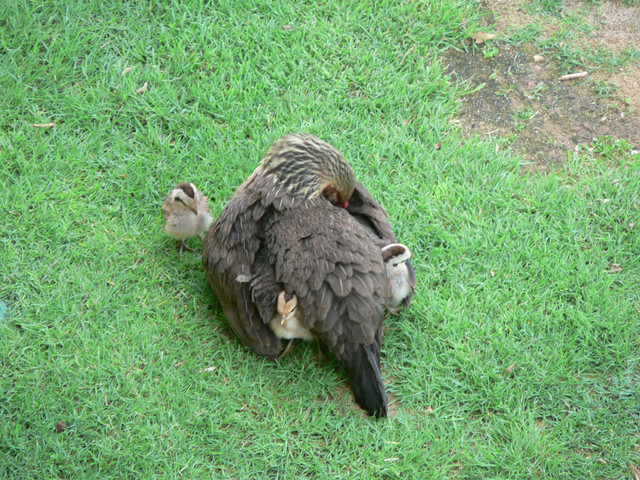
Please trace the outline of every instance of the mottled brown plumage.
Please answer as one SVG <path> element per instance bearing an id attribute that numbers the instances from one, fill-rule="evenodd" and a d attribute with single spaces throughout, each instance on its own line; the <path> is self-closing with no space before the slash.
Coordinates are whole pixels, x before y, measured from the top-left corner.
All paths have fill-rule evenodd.
<path id="1" fill-rule="evenodd" d="M 282 348 L 281 340 L 269 325 L 277 313 L 277 298 L 284 290 L 297 298 L 296 319 L 316 338 L 326 344 L 342 363 L 350 378 L 357 402 L 371 415 L 387 416 L 387 399 L 380 371 L 380 348 L 385 292 L 388 285 L 380 247 L 396 241 L 384 211 L 363 187 L 355 181 L 353 170 L 338 150 L 314 136 L 303 134 L 291 134 L 280 139 L 272 146 L 260 165 L 239 188 L 203 240 L 203 262 L 208 279 L 220 301 L 230 325 L 243 342 L 256 353 L 275 359 Z"/>

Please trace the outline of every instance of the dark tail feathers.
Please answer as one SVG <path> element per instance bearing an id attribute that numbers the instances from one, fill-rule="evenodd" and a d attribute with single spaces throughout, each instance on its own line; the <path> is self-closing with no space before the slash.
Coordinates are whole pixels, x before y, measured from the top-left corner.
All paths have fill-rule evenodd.
<path id="1" fill-rule="evenodd" d="M 386 417 L 387 415 L 388 402 L 379 366 L 379 347 L 379 343 L 375 343 L 370 345 L 359 345 L 354 351 L 345 351 L 341 357 L 342 362 L 346 370 L 352 385 L 356 402 L 371 415 L 377 418 Z"/>

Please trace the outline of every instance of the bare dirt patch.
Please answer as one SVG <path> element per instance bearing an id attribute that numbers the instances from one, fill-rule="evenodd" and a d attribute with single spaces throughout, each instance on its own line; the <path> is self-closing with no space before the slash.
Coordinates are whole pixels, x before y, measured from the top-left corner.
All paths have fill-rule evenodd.
<path id="1" fill-rule="evenodd" d="M 585 35 L 584 41 L 590 46 L 606 48 L 615 52 L 620 52 L 626 49 L 636 48 L 640 43 L 640 23 L 638 19 L 640 14 L 638 7 L 626 6 L 619 1 L 606 1 L 601 4 L 589 6 L 585 18 L 586 22 L 596 26 L 595 30 L 589 35 Z M 569 4 L 568 9 L 578 9 L 583 2 L 573 1 Z"/>
<path id="2" fill-rule="evenodd" d="M 503 42 L 493 45 L 473 45 L 469 42 L 459 50 L 450 49 L 441 57 L 447 71 L 454 81 L 467 81 L 474 87 L 484 86 L 474 93 L 463 97 L 459 119 L 463 133 L 468 136 L 495 137 L 503 139 L 501 145 L 511 146 L 522 153 L 527 164 L 538 170 L 565 161 L 568 151 L 588 145 L 596 138 L 603 136 L 627 140 L 637 149 L 640 143 L 640 65 L 630 65 L 613 73 L 588 71 L 588 76 L 576 80 L 560 81 L 559 76 L 571 72 L 563 71 L 559 61 L 546 53 L 544 59 L 536 61 L 533 56 L 543 53 L 530 46 L 516 48 Z M 623 5 L 619 2 L 606 2 L 592 7 L 585 13 L 585 1 L 573 0 L 566 8 L 580 10 L 582 17 L 594 22 L 594 27 L 583 41 L 588 48 L 603 48 L 617 52 L 640 45 L 640 9 Z M 492 31 L 500 32 L 502 28 L 529 25 L 535 18 L 524 8 L 524 0 L 486 0 L 487 9 L 498 13 L 488 19 Z M 595 86 L 614 84 L 616 88 L 607 96 L 599 96 Z M 558 26 L 551 22 L 544 29 L 545 34 L 551 35 Z"/>

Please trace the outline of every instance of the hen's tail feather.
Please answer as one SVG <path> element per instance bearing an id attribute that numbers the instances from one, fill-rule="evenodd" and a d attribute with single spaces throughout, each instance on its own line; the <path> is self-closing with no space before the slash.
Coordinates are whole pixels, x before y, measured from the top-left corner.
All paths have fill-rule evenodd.
<path id="1" fill-rule="evenodd" d="M 379 348 L 377 342 L 370 345 L 360 345 L 353 351 L 345 351 L 340 357 L 351 382 L 356 402 L 370 415 L 380 418 L 387 416 L 388 402 L 379 364 L 379 355 L 375 355 Z"/>

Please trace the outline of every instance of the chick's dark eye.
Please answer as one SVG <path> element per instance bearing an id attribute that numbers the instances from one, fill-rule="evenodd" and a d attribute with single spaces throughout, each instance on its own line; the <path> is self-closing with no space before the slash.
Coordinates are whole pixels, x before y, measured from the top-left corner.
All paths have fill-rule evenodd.
<path id="1" fill-rule="evenodd" d="M 174 201 L 182 203 L 184 206 L 184 201 L 180 198 L 179 197 L 175 197 L 174 200 Z"/>

